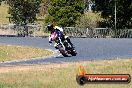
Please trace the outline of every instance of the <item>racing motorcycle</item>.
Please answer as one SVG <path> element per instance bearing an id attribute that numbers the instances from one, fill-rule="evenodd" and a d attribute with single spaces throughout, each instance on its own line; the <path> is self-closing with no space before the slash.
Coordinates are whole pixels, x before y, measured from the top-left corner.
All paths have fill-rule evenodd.
<path id="1" fill-rule="evenodd" d="M 77 54 L 76 49 L 75 51 L 75 47 L 72 47 L 68 42 L 66 38 L 64 38 L 64 41 L 61 41 L 61 39 L 56 37 L 56 35 L 54 34 L 52 34 L 51 37 L 54 42 L 55 40 L 55 45 L 54 45 L 56 49 L 58 49 L 61 54 L 65 57 L 68 57 L 69 55 L 76 56 Z"/>

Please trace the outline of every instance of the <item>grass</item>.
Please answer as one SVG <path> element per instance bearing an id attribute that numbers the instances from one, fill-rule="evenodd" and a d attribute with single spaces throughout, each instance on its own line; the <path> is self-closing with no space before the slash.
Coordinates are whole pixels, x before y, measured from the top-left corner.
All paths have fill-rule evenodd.
<path id="1" fill-rule="evenodd" d="M 39 57 L 49 56 L 53 53 L 52 52 L 44 49 L 36 48 L 22 46 L 18 46 L 8 45 L 0 45 L 0 61 L 8 61 L 22 59 L 27 59 Z"/>
<path id="2" fill-rule="evenodd" d="M 1 67 L 0 72 L 0 88 L 132 88 L 132 83 L 128 84 L 86 84 L 83 86 L 78 85 L 76 82 L 75 78 L 77 73 L 77 68 L 81 63 L 89 74 L 96 73 L 101 74 L 105 73 L 103 74 L 120 74 L 125 73 L 123 74 L 128 74 L 132 75 L 132 59 L 127 59 L 125 60 L 113 60 L 107 61 L 109 60 L 99 61 L 94 61 L 80 62 L 76 62 L 57 64 L 38 65 L 31 66 L 27 66 L 9 67 Z"/>

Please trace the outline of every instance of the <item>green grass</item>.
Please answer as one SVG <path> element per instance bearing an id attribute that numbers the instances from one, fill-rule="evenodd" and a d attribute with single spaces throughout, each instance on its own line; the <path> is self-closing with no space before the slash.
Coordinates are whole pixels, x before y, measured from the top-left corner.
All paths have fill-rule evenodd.
<path id="1" fill-rule="evenodd" d="M 39 57 L 44 57 L 52 55 L 52 52 L 44 49 L 36 48 L 22 46 L 18 46 L 8 45 L 0 45 L 0 61 L 8 61 L 22 59 L 27 59 Z"/>
<path id="2" fill-rule="evenodd" d="M 120 74 L 125 73 L 123 74 L 128 74 L 132 75 L 132 59 L 128 59 L 124 60 L 120 60 L 104 61 L 95 61 L 70 63 L 57 64 L 43 65 L 27 66 L 21 67 L 23 66 L 13 67 L 4 67 L 0 69 L 0 88 L 132 88 L 132 83 L 128 84 L 86 84 L 83 86 L 81 86 L 77 84 L 75 78 L 76 80 L 77 69 L 80 64 L 82 64 L 86 70 L 88 74 L 96 73 L 101 74 L 105 73 L 106 74 Z M 2 70 L 3 68 L 3 72 Z"/>

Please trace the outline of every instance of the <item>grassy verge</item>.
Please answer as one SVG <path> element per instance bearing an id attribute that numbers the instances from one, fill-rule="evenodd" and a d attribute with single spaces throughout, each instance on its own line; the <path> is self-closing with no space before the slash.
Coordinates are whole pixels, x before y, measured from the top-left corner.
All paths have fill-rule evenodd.
<path id="1" fill-rule="evenodd" d="M 123 60 L 99 61 L 93 61 L 69 63 L 58 64 L 40 65 L 30 66 L 26 66 L 20 67 L 22 66 L 14 67 L 1 67 L 0 72 L 0 88 L 132 88 L 132 83 L 128 84 L 90 84 L 82 86 L 81 86 L 77 84 L 75 79 L 77 71 L 78 66 L 81 64 L 83 65 L 87 72 L 88 73 L 101 73 L 99 74 L 108 73 L 112 73 L 116 74 L 125 73 L 132 75 L 132 59 L 125 59 L 127 60 Z"/>
<path id="2" fill-rule="evenodd" d="M 53 52 L 44 49 L 36 48 L 27 47 L 21 46 L 6 45 L 0 45 L 0 61 L 8 61 L 22 59 L 26 59 L 39 57 L 43 57 L 46 56 L 44 57 L 51 55 L 52 53 Z"/>

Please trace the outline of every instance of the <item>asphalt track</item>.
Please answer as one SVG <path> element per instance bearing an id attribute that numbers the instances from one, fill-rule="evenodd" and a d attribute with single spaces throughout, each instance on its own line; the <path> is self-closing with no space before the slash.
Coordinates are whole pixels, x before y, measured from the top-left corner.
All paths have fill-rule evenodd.
<path id="1" fill-rule="evenodd" d="M 71 40 L 75 46 L 78 53 L 77 56 L 68 57 L 64 57 L 60 55 L 61 56 L 54 56 L 47 58 L 34 59 L 23 61 L 14 61 L 4 62 L 0 62 L 0 66 L 7 65 L 23 65 L 38 64 L 55 63 L 69 62 L 82 61 L 97 60 L 108 59 L 127 58 L 131 58 L 132 56 L 132 39 L 118 39 L 110 38 L 104 39 L 99 38 L 101 39 L 93 38 L 72 38 Z M 48 42 L 48 38 L 43 38 L 19 37 L 0 37 L 0 44 L 16 45 L 20 45 L 36 47 L 43 48 L 51 49 L 55 50 L 53 46 L 50 46 Z"/>

